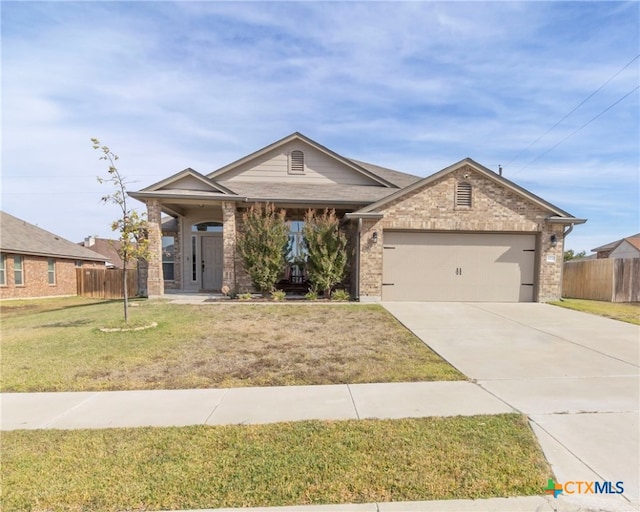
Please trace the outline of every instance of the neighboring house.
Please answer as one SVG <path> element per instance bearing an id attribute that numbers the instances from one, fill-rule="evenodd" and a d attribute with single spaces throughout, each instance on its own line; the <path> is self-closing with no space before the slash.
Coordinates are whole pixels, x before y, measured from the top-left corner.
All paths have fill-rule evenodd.
<path id="1" fill-rule="evenodd" d="M 612 258 L 612 259 L 635 258 L 640 258 L 640 233 L 635 235 L 612 242 L 593 249 L 591 251 L 596 253 L 597 259 Z"/>
<path id="2" fill-rule="evenodd" d="M 108 268 L 123 269 L 123 262 L 119 252 L 122 243 L 119 240 L 107 239 L 90 236 L 85 238 L 84 241 L 78 244 L 107 258 L 107 264 Z M 137 261 L 133 260 L 128 262 L 127 269 L 136 268 Z"/>
<path id="3" fill-rule="evenodd" d="M 545 301 L 560 298 L 564 239 L 573 226 L 584 222 L 468 158 L 423 179 L 415 176 L 344 157 L 296 132 L 205 176 L 189 168 L 130 195 L 147 204 L 151 257 L 149 263 L 148 288 L 150 296 L 162 295 L 166 287 L 185 291 L 220 290 L 223 285 L 240 292 L 252 287 L 236 249 L 237 235 L 242 232 L 242 213 L 253 204 L 270 202 L 287 211 L 293 238 L 298 237 L 305 210 L 334 208 L 342 221 L 353 254 L 349 282 L 351 295 L 362 301 L 394 300 L 467 301 Z"/>
<path id="4" fill-rule="evenodd" d="M 105 267 L 105 257 L 6 213 L 0 211 L 0 299 L 27 298 L 73 295 L 77 294 L 76 268 L 83 267 L 96 268 Z"/>

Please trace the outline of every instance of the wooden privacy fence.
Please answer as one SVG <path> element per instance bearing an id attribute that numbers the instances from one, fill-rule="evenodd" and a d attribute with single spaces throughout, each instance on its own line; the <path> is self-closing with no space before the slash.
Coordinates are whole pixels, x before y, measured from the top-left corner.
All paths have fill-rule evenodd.
<path id="1" fill-rule="evenodd" d="M 124 298 L 123 284 L 122 280 L 124 271 L 120 269 L 111 269 L 97 268 L 93 269 L 83 268 L 76 268 L 77 286 L 77 295 L 94 298 L 113 299 Z M 127 282 L 128 296 L 132 297 L 136 296 L 138 292 L 137 277 L 137 269 L 127 269 Z"/>
<path id="2" fill-rule="evenodd" d="M 614 302 L 640 302 L 640 258 L 630 258 L 628 259 L 603 259 L 576 261 L 570 261 L 564 264 L 563 279 L 563 296 L 569 298 L 576 298 Z"/>

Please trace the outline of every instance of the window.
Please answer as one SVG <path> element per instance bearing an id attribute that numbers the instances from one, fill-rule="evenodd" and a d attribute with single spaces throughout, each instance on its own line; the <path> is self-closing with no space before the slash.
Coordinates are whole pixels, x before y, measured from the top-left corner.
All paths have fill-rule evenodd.
<path id="1" fill-rule="evenodd" d="M 197 240 L 196 236 L 192 236 L 191 252 L 192 266 L 192 281 L 197 281 L 197 251 L 196 253 L 197 245 Z"/>
<path id="2" fill-rule="evenodd" d="M 289 174 L 304 174 L 305 170 L 304 157 L 304 153 L 299 150 L 295 150 L 290 153 L 289 170 Z"/>
<path id="3" fill-rule="evenodd" d="M 223 224 L 220 222 L 211 221 L 213 222 L 203 222 L 198 224 L 192 225 L 192 232 L 215 232 L 219 233 L 223 231 Z"/>
<path id="4" fill-rule="evenodd" d="M 83 261 L 81 260 L 76 260 L 75 263 L 75 268 L 82 268 L 83 264 Z"/>
<path id="5" fill-rule="evenodd" d="M 51 285 L 55 285 L 56 283 L 55 268 L 55 259 L 53 258 L 49 258 L 48 261 L 48 284 Z"/>
<path id="6" fill-rule="evenodd" d="M 2 286 L 6 285 L 6 255 L 2 254 L 0 256 L 0 285 Z"/>
<path id="7" fill-rule="evenodd" d="M 456 194 L 456 198 L 455 203 L 457 207 L 472 207 L 472 188 L 470 184 L 466 182 L 462 182 L 457 185 Z"/>
<path id="8" fill-rule="evenodd" d="M 14 284 L 18 286 L 23 285 L 24 283 L 23 256 L 14 256 Z"/>
<path id="9" fill-rule="evenodd" d="M 163 276 L 164 280 L 171 281 L 175 279 L 174 273 L 175 255 L 175 240 L 174 236 L 162 236 L 162 260 Z"/>
<path id="10" fill-rule="evenodd" d="M 289 224 L 289 236 L 287 260 L 288 262 L 288 274 L 287 278 L 293 283 L 302 283 L 305 279 L 305 264 L 307 257 L 307 252 L 303 237 L 304 221 L 291 221 Z"/>

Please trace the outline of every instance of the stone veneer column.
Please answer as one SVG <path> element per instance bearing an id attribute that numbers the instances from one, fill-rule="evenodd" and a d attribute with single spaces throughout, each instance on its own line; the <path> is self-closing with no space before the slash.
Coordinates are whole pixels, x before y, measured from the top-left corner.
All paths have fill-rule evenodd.
<path id="1" fill-rule="evenodd" d="M 564 246 L 564 225 L 558 224 L 551 224 L 545 223 L 540 234 L 539 273 L 539 279 L 538 302 L 545 302 L 560 299 L 562 294 L 562 274 L 564 262 L 563 254 Z M 552 247 L 551 240 L 552 235 L 556 235 L 556 246 Z"/>
<path id="2" fill-rule="evenodd" d="M 164 285 L 162 269 L 162 242 L 161 219 L 161 210 L 159 200 L 147 200 L 147 207 L 148 233 L 149 246 L 148 271 L 147 285 L 149 297 L 156 297 L 164 295 Z"/>
<path id="3" fill-rule="evenodd" d="M 223 220 L 223 269 L 222 286 L 228 286 L 230 290 L 236 290 L 236 274 L 235 267 L 236 245 L 236 210 L 235 203 L 231 202 L 222 202 Z"/>
<path id="4" fill-rule="evenodd" d="M 360 238 L 360 269 L 359 286 L 360 284 L 359 296 L 361 302 L 375 302 L 381 300 L 382 290 L 382 254 L 383 238 L 382 221 L 366 219 L 362 223 L 362 228 Z M 373 232 L 377 232 L 378 239 L 377 244 L 373 242 Z"/>

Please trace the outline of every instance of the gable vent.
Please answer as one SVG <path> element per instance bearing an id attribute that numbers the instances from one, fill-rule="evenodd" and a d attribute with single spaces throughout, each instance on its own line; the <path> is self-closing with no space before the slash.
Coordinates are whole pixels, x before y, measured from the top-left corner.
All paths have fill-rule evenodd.
<path id="1" fill-rule="evenodd" d="M 303 151 L 297 150 L 293 150 L 290 155 L 290 174 L 304 174 L 305 171 L 304 166 L 304 155 Z"/>
<path id="2" fill-rule="evenodd" d="M 470 184 L 466 182 L 462 182 L 457 185 L 456 194 L 456 206 L 471 207 L 472 203 L 472 188 Z"/>

